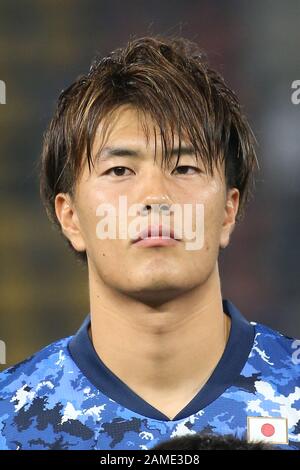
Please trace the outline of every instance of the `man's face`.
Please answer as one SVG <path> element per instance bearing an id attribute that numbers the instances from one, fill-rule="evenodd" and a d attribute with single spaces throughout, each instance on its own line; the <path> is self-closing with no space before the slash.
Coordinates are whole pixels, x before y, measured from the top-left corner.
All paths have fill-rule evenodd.
<path id="1" fill-rule="evenodd" d="M 77 250 L 86 249 L 90 274 L 113 289 L 145 302 L 154 303 L 165 302 L 182 293 L 205 283 L 216 266 L 219 248 L 228 245 L 230 233 L 233 227 L 238 205 L 238 189 L 226 190 L 223 166 L 219 171 L 215 168 L 213 176 L 207 174 L 201 161 L 197 161 L 195 155 L 182 153 L 176 169 L 175 167 L 177 156 L 173 156 L 168 168 L 161 167 L 162 152 L 160 136 L 157 132 L 156 160 L 154 163 L 155 145 L 155 135 L 151 132 L 148 145 L 137 111 L 129 106 L 122 106 L 116 112 L 114 123 L 103 144 L 100 123 L 93 146 L 93 157 L 102 146 L 103 148 L 89 173 L 87 162 L 78 180 L 74 198 L 70 204 L 63 194 L 56 197 L 56 210 L 65 234 Z M 187 204 L 192 208 L 189 223 L 193 230 L 197 230 L 196 205 L 204 205 L 204 237 L 203 246 L 196 250 L 187 249 L 187 239 L 183 230 L 182 239 L 161 245 L 149 245 L 134 243 L 130 237 L 123 239 L 112 237 L 105 239 L 99 239 L 99 207 L 106 203 L 117 209 L 115 223 L 119 222 L 118 212 L 120 196 L 126 197 L 127 209 L 134 204 L 148 206 L 145 212 L 137 211 L 135 216 L 125 214 L 128 225 L 134 219 L 150 225 L 152 212 L 156 210 L 156 220 L 164 225 L 168 221 L 173 230 L 174 215 L 160 220 L 159 204 L 167 204 L 182 207 Z M 112 149 L 125 149 L 121 156 L 119 151 L 112 155 Z M 153 129 L 153 124 L 148 117 L 149 129 Z M 188 147 L 188 142 L 182 141 L 182 147 Z M 175 138 L 174 147 L 178 146 Z M 127 155 L 131 152 L 137 155 Z"/>

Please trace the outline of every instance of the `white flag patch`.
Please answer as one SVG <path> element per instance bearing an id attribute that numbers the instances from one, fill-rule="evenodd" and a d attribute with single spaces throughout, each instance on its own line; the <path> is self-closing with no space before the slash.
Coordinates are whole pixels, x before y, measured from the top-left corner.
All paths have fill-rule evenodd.
<path id="1" fill-rule="evenodd" d="M 272 444 L 288 444 L 288 433 L 287 418 L 261 417 L 247 417 L 247 436 L 248 442 L 255 441 L 260 441 Z"/>

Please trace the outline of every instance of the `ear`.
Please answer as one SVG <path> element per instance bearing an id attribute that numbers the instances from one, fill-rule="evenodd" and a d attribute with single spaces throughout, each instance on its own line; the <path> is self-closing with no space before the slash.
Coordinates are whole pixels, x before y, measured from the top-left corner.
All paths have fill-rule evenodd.
<path id="1" fill-rule="evenodd" d="M 238 211 L 239 203 L 239 190 L 236 188 L 232 188 L 227 191 L 225 204 L 224 211 L 224 218 L 221 230 L 220 241 L 220 247 L 225 249 L 228 245 L 230 240 L 231 233 L 233 232 L 235 226 L 236 216 Z"/>
<path id="2" fill-rule="evenodd" d="M 73 201 L 72 200 L 70 195 L 66 193 L 60 193 L 56 195 L 55 202 L 55 207 L 56 215 L 60 223 L 63 234 L 66 236 L 76 251 L 86 251 L 85 243 L 81 232 L 80 225 L 77 212 Z"/>

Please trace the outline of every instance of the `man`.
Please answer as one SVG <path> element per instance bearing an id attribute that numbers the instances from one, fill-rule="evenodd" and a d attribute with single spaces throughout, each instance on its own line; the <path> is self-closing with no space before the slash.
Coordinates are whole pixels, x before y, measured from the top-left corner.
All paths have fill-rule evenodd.
<path id="1" fill-rule="evenodd" d="M 299 364 L 295 342 L 261 325 L 250 324 L 232 303 L 222 298 L 218 268 L 218 253 L 228 245 L 237 218 L 244 209 L 256 163 L 253 135 L 236 97 L 217 73 L 210 69 L 194 44 L 182 39 L 149 38 L 135 39 L 104 58 L 95 59 L 88 74 L 80 77 L 60 95 L 57 109 L 45 137 L 41 167 L 41 194 L 49 217 L 58 226 L 74 252 L 87 263 L 90 298 L 90 314 L 74 336 L 55 342 L 25 361 L 1 374 L 0 428 L 2 449 L 149 449 L 170 438 L 203 431 L 221 435 L 230 434 L 293 449 L 299 448 L 300 399 Z"/>

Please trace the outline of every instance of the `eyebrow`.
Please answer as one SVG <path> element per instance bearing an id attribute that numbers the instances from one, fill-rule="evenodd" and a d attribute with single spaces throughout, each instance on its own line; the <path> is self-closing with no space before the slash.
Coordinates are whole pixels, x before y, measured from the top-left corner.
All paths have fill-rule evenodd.
<path id="1" fill-rule="evenodd" d="M 99 151 L 96 155 L 96 159 L 106 160 L 107 159 L 114 156 L 119 157 L 139 157 L 142 153 L 141 151 L 128 148 L 124 147 L 105 147 Z M 187 146 L 183 145 L 179 150 L 179 147 L 174 147 L 171 151 L 171 156 L 177 156 L 180 149 L 180 155 L 195 155 L 195 150 L 193 146 Z"/>

